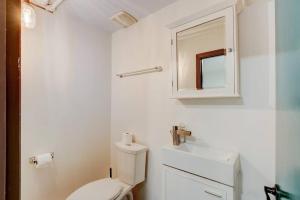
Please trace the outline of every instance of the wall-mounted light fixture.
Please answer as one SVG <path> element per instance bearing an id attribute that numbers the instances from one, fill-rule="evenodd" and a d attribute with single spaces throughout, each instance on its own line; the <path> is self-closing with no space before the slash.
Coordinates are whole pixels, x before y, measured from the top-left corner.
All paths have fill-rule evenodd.
<path id="1" fill-rule="evenodd" d="M 21 19 L 22 25 L 23 26 L 31 29 L 35 27 L 36 23 L 36 16 L 34 8 L 31 6 L 34 6 L 45 10 L 49 12 L 54 13 L 55 10 L 56 12 L 57 7 L 65 0 L 23 0 L 22 7 Z"/>
<path id="2" fill-rule="evenodd" d="M 37 7 L 45 10 L 51 13 L 54 13 L 59 5 L 63 3 L 62 2 L 65 0 L 25 0 L 27 1 L 32 5 L 33 5 Z"/>
<path id="3" fill-rule="evenodd" d="M 36 14 L 32 6 L 29 4 L 25 2 L 22 3 L 21 14 L 21 20 L 22 26 L 26 27 L 27 28 L 33 29 L 36 25 Z"/>

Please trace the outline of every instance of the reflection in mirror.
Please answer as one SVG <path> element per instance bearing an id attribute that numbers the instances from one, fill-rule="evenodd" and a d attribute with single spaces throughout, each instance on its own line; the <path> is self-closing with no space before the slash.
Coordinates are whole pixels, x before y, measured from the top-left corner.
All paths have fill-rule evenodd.
<path id="1" fill-rule="evenodd" d="M 199 89 L 220 88 L 226 87 L 225 86 L 225 62 L 225 56 L 226 52 L 225 49 L 218 49 L 220 50 L 216 50 L 208 52 L 201 53 L 196 55 L 196 88 Z"/>
<path id="2" fill-rule="evenodd" d="M 225 57 L 223 54 L 222 56 L 218 56 L 204 59 L 202 61 L 202 88 L 221 88 L 225 86 L 225 69 L 224 67 Z"/>
<path id="3" fill-rule="evenodd" d="M 178 90 L 194 90 L 214 88 L 221 88 L 225 87 L 226 76 L 225 75 L 226 42 L 225 40 L 226 36 L 225 29 L 225 17 L 222 17 L 196 26 L 177 33 L 177 48 Z"/>

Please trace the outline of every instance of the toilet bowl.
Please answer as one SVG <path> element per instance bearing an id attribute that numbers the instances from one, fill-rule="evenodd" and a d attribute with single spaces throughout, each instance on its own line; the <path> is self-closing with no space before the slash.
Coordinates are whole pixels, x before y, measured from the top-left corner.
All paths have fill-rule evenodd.
<path id="1" fill-rule="evenodd" d="M 121 200 L 125 199 L 132 200 L 132 197 L 131 192 L 132 186 L 126 184 L 116 179 L 104 178 L 106 179 L 101 179 L 87 184 L 83 186 L 71 194 L 67 199 L 68 200 L 85 200 L 83 199 L 90 200 Z"/>
<path id="2" fill-rule="evenodd" d="M 130 145 L 126 145 L 121 143 L 116 143 L 115 145 L 117 148 L 117 168 L 118 178 L 114 179 L 108 178 L 101 179 L 87 184 L 81 187 L 71 194 L 66 200 L 133 200 L 133 196 L 131 190 L 134 186 L 144 181 L 145 177 L 146 154 L 147 148 L 144 146 L 134 143 Z"/>

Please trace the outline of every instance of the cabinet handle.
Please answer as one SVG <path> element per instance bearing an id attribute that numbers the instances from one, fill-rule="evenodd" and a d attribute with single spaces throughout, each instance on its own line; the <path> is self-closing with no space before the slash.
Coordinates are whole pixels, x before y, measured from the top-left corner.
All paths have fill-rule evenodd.
<path id="1" fill-rule="evenodd" d="M 216 194 L 212 192 L 205 190 L 205 194 L 206 193 L 210 195 L 214 196 L 218 198 L 222 198 L 224 196 L 217 194 Z"/>

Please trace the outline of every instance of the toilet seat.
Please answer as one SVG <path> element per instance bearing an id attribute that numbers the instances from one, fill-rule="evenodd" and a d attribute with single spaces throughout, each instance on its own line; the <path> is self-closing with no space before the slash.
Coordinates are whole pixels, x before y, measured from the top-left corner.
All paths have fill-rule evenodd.
<path id="1" fill-rule="evenodd" d="M 67 199 L 68 200 L 116 200 L 120 195 L 123 191 L 124 189 L 127 190 L 127 188 L 124 188 L 124 184 L 121 184 L 118 180 L 114 180 L 109 178 L 105 178 L 100 180 L 89 183 L 83 186 L 71 194 Z"/>

